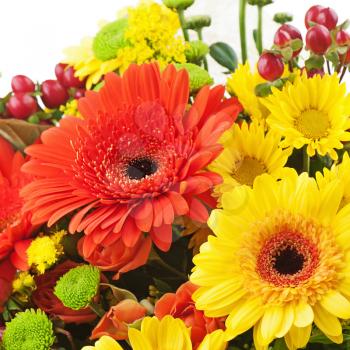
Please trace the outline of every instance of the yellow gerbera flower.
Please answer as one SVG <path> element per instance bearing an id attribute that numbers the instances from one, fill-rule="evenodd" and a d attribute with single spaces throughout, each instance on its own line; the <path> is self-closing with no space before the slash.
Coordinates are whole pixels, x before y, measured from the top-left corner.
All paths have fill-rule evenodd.
<path id="1" fill-rule="evenodd" d="M 226 192 L 239 185 L 245 185 L 252 186 L 255 179 L 261 174 L 268 173 L 272 175 L 276 178 L 281 177 L 287 168 L 283 168 L 287 161 L 290 154 L 290 150 L 283 150 L 279 147 L 280 137 L 275 133 L 270 131 L 266 133 L 263 125 L 254 122 L 249 125 L 245 122 L 240 126 L 236 124 L 222 136 L 223 151 L 217 159 L 213 161 L 209 167 L 210 170 L 219 174 L 223 177 L 223 183 L 215 187 L 215 193 L 220 197 Z"/>
<path id="2" fill-rule="evenodd" d="M 346 205 L 346 204 L 350 203 L 350 158 L 348 152 L 345 152 L 342 159 L 342 162 L 338 164 L 334 164 L 330 170 L 326 168 L 323 169 L 323 175 L 320 171 L 316 173 L 316 179 L 319 187 L 323 187 L 327 185 L 331 181 L 335 179 L 339 179 L 343 183 L 344 187 L 344 195 L 342 201 L 342 205 Z"/>
<path id="3" fill-rule="evenodd" d="M 244 109 L 246 113 L 250 115 L 251 119 L 259 121 L 265 120 L 269 113 L 265 106 L 261 102 L 262 98 L 256 96 L 255 89 L 257 85 L 266 82 L 258 73 L 259 72 L 252 73 L 250 67 L 249 63 L 245 63 L 244 65 L 240 64 L 233 74 L 228 78 L 226 87 L 228 92 L 232 95 L 237 96 Z"/>
<path id="4" fill-rule="evenodd" d="M 128 333 L 129 341 L 133 350 L 192 350 L 192 344 L 190 338 L 190 329 L 187 328 L 181 319 L 176 319 L 169 315 L 160 320 L 155 317 L 147 317 L 142 320 L 141 331 L 130 327 Z M 225 350 L 227 342 L 224 339 L 224 332 L 221 330 L 216 330 L 205 337 L 197 350 Z M 91 346 L 86 346 L 81 350 L 123 350 L 111 337 L 103 336 L 100 340 L 95 343 L 95 347 Z"/>
<path id="5" fill-rule="evenodd" d="M 246 186 L 240 186 L 241 191 L 245 191 L 246 205 L 238 209 L 231 209 L 236 200 L 234 191 L 224 194 L 222 199 L 223 209 L 215 209 L 210 216 L 209 225 L 217 236 L 209 236 L 208 241 L 201 246 L 200 253 L 194 257 L 195 266 L 190 280 L 200 287 L 193 296 L 197 309 L 204 310 L 207 317 L 222 317 L 228 315 L 226 322 L 228 338 L 233 338 L 254 326 L 254 341 L 258 349 L 267 349 L 269 343 L 276 338 L 284 337 L 288 348 L 292 350 L 303 347 L 308 343 L 313 322 L 328 338 L 337 343 L 342 343 L 343 339 L 340 319 L 350 319 L 350 204 L 339 209 L 344 190 L 341 182 L 337 180 L 330 182 L 323 188 L 319 189 L 316 182 L 305 173 L 299 176 L 295 172 L 287 178 L 277 181 L 270 175 L 263 175 L 256 179 L 252 189 Z"/>
<path id="6" fill-rule="evenodd" d="M 331 76 L 327 74 L 323 77 L 316 75 L 312 78 L 308 78 L 304 75 L 296 79 L 293 84 L 287 84 L 282 91 L 273 88 L 273 94 L 261 101 L 271 112 L 267 119 L 267 122 L 271 129 L 276 130 L 284 139 L 281 144 L 284 147 L 289 147 L 300 148 L 307 144 L 307 152 L 309 156 L 314 156 L 316 151 L 321 155 L 329 154 L 332 159 L 336 160 L 338 156 L 335 150 L 343 148 L 342 141 L 350 141 L 350 133 L 346 131 L 350 126 L 349 116 L 350 114 L 350 95 L 346 95 L 346 89 L 345 84 L 339 84 L 339 80 L 336 74 Z"/>

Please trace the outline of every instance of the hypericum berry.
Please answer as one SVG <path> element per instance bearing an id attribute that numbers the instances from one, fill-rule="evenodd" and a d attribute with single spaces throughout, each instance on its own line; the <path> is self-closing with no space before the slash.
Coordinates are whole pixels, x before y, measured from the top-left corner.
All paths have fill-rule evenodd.
<path id="1" fill-rule="evenodd" d="M 340 30 L 336 35 L 336 42 L 338 46 L 346 46 L 350 44 L 350 36 L 346 31 L 342 30 Z"/>
<path id="2" fill-rule="evenodd" d="M 281 77 L 283 73 L 284 69 L 284 67 L 283 62 L 281 58 L 271 53 L 263 53 L 260 57 L 257 64 L 259 74 L 265 79 L 269 81 L 273 81 Z"/>
<path id="3" fill-rule="evenodd" d="M 56 65 L 55 70 L 55 74 L 57 78 L 57 79 L 62 86 L 66 88 L 80 88 L 84 86 L 84 81 L 80 80 L 79 78 L 75 76 L 75 71 L 73 67 L 69 67 L 65 64 L 60 63 Z"/>
<path id="4" fill-rule="evenodd" d="M 36 112 L 37 112 L 38 108 L 37 102 L 36 99 L 29 94 L 27 93 L 23 93 L 19 92 L 12 96 L 10 98 L 6 106 L 11 116 L 18 119 L 25 119 L 27 118 Z"/>
<path id="5" fill-rule="evenodd" d="M 327 7 L 327 8 L 322 9 L 319 13 L 316 18 L 316 23 L 319 24 L 324 25 L 328 30 L 332 30 L 336 27 L 338 20 L 338 16 L 336 12 L 331 8 Z"/>
<path id="6" fill-rule="evenodd" d="M 344 65 L 348 65 L 350 62 L 350 48 L 349 48 L 346 53 L 347 54 L 339 55 L 339 59 L 340 63 Z"/>
<path id="7" fill-rule="evenodd" d="M 305 19 L 305 25 L 308 30 L 311 26 L 310 27 L 310 22 L 318 23 L 317 22 L 317 16 L 319 15 L 320 11 L 324 9 L 324 7 L 320 5 L 314 5 L 306 12 Z"/>
<path id="8" fill-rule="evenodd" d="M 74 94 L 74 98 L 77 99 L 79 99 L 85 96 L 85 91 L 87 90 L 83 89 L 77 89 Z"/>
<path id="9" fill-rule="evenodd" d="M 13 92 L 18 93 L 30 93 L 35 91 L 35 85 L 33 81 L 28 77 L 24 75 L 17 75 L 12 78 L 11 85 Z"/>
<path id="10" fill-rule="evenodd" d="M 274 39 L 274 44 L 280 48 L 287 47 L 290 45 L 291 41 L 295 39 L 299 39 L 302 40 L 302 36 L 299 30 L 295 27 L 289 24 L 283 24 L 276 32 Z M 301 52 L 301 48 L 293 52 L 293 57 L 295 57 Z"/>
<path id="11" fill-rule="evenodd" d="M 65 88 L 56 80 L 46 80 L 41 84 L 42 100 L 46 107 L 51 108 L 56 108 L 63 104 L 68 100 L 69 96 Z"/>
<path id="12" fill-rule="evenodd" d="M 325 54 L 328 49 L 331 45 L 332 41 L 331 36 L 329 30 L 324 26 L 318 24 L 308 29 L 308 31 L 306 35 L 306 47 L 314 53 L 320 55 L 321 55 Z"/>

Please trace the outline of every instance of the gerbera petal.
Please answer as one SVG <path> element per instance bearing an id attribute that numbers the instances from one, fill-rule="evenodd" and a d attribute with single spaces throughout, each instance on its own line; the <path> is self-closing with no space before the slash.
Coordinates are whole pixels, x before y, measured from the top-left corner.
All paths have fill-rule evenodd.
<path id="1" fill-rule="evenodd" d="M 320 304 L 317 304 L 313 306 L 314 314 L 314 321 L 317 327 L 323 332 L 327 335 L 334 336 L 338 336 L 343 333 L 342 332 L 342 327 L 337 317 L 325 310 Z"/>
<path id="2" fill-rule="evenodd" d="M 340 293 L 336 291 L 329 291 L 320 301 L 320 305 L 326 310 L 333 315 L 337 317 L 345 319 L 349 319 L 350 317 L 350 304 L 349 300 Z"/>

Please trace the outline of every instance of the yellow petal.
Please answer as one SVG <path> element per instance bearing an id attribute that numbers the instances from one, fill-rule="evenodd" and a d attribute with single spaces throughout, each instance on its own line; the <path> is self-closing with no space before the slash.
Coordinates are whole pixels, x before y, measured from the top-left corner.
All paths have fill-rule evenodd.
<path id="1" fill-rule="evenodd" d="M 320 303 L 324 309 L 325 309 L 330 313 L 335 316 L 341 318 L 346 319 L 350 318 L 350 303 L 343 295 L 338 292 L 334 291 L 332 291 L 328 293 L 321 299 Z"/>
<path id="2" fill-rule="evenodd" d="M 108 336 L 103 336 L 96 342 L 94 350 L 95 349 L 98 350 L 106 350 L 104 349 L 113 350 L 123 350 L 121 346 L 112 338 Z"/>
<path id="3" fill-rule="evenodd" d="M 298 327 L 292 326 L 287 336 L 286 337 L 286 343 L 288 337 L 288 343 L 292 343 L 295 348 L 301 348 L 305 347 L 309 340 L 311 332 L 312 327 L 310 324 L 309 326 L 300 328 Z"/>
<path id="4" fill-rule="evenodd" d="M 143 336 L 140 331 L 133 328 L 129 328 L 128 333 L 129 340 L 133 349 L 134 350 L 152 350 L 157 348 L 157 344 L 151 344 L 147 338 L 148 337 Z"/>
<path id="5" fill-rule="evenodd" d="M 328 336 L 328 335 L 333 336 L 338 336 L 342 334 L 342 328 L 340 323 L 337 317 L 336 317 L 327 311 L 319 304 L 315 304 L 313 307 L 314 313 L 314 321 L 317 327 L 324 333 Z"/>
<path id="6" fill-rule="evenodd" d="M 270 343 L 275 337 L 275 334 L 278 333 L 279 329 L 280 329 L 284 314 L 283 313 L 283 308 L 279 306 L 274 306 L 270 307 L 265 311 L 263 316 L 261 320 L 261 329 L 260 327 L 261 333 L 262 345 L 266 345 Z"/>
<path id="7" fill-rule="evenodd" d="M 294 325 L 297 327 L 301 327 L 299 328 L 310 326 L 308 325 L 312 324 L 314 318 L 314 314 L 312 308 L 308 303 L 304 301 L 301 301 L 296 305 L 295 310 L 295 314 Z"/>
<path id="8" fill-rule="evenodd" d="M 189 332 L 181 319 L 175 319 L 167 314 L 160 322 L 160 326 L 158 330 L 158 347 L 153 347 L 153 350 L 159 348 L 163 350 L 192 350 L 192 344 L 190 339 Z"/>
<path id="9" fill-rule="evenodd" d="M 288 332 L 292 325 L 294 320 L 295 314 L 294 306 L 291 302 L 283 307 L 283 314 L 284 312 L 283 320 L 281 323 L 281 325 L 278 331 L 275 335 L 277 338 L 281 338 L 282 337 Z"/>
<path id="10" fill-rule="evenodd" d="M 227 343 L 225 340 L 224 332 L 221 330 L 217 330 L 209 334 L 207 334 L 200 345 L 197 350 L 225 350 L 226 348 Z"/>

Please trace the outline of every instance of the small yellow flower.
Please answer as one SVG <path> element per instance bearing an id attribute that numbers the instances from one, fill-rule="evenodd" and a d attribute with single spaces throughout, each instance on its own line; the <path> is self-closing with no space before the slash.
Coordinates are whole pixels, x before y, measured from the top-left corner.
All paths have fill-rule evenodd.
<path id="1" fill-rule="evenodd" d="M 83 117 L 79 111 L 78 108 L 78 100 L 76 99 L 72 99 L 74 100 L 68 101 L 65 105 L 61 105 L 59 110 L 65 114 L 63 115 L 76 117 L 82 119 Z"/>
<path id="2" fill-rule="evenodd" d="M 36 269 L 39 274 L 43 274 L 46 270 L 52 266 L 57 262 L 59 257 L 63 254 L 63 246 L 61 245 L 61 241 L 63 237 L 66 233 L 66 231 L 62 230 L 57 232 L 50 236 L 40 236 L 34 239 L 27 250 L 28 260 L 28 264 Z"/>
<path id="3" fill-rule="evenodd" d="M 281 90 L 273 88 L 273 94 L 261 101 L 269 110 L 271 114 L 267 117 L 267 123 L 271 129 L 276 131 L 280 136 L 284 138 L 280 145 L 283 147 L 290 147 L 298 149 L 306 145 L 308 156 L 314 156 L 316 152 L 323 156 L 327 154 L 335 161 L 338 157 L 335 149 L 343 148 L 342 141 L 350 141 L 350 133 L 347 131 L 350 127 L 350 95 L 346 93 L 346 88 L 345 84 L 339 84 L 339 77 L 335 74 L 331 76 L 327 75 L 323 76 L 317 75 L 310 79 L 306 75 L 296 78 L 293 84 L 289 83 Z"/>
<path id="4" fill-rule="evenodd" d="M 15 294 L 17 298 L 24 302 L 27 302 L 29 297 L 31 293 L 35 288 L 35 282 L 33 276 L 28 273 L 30 272 L 24 271 L 20 272 L 19 272 L 17 276 L 12 283 L 13 293 Z"/>

